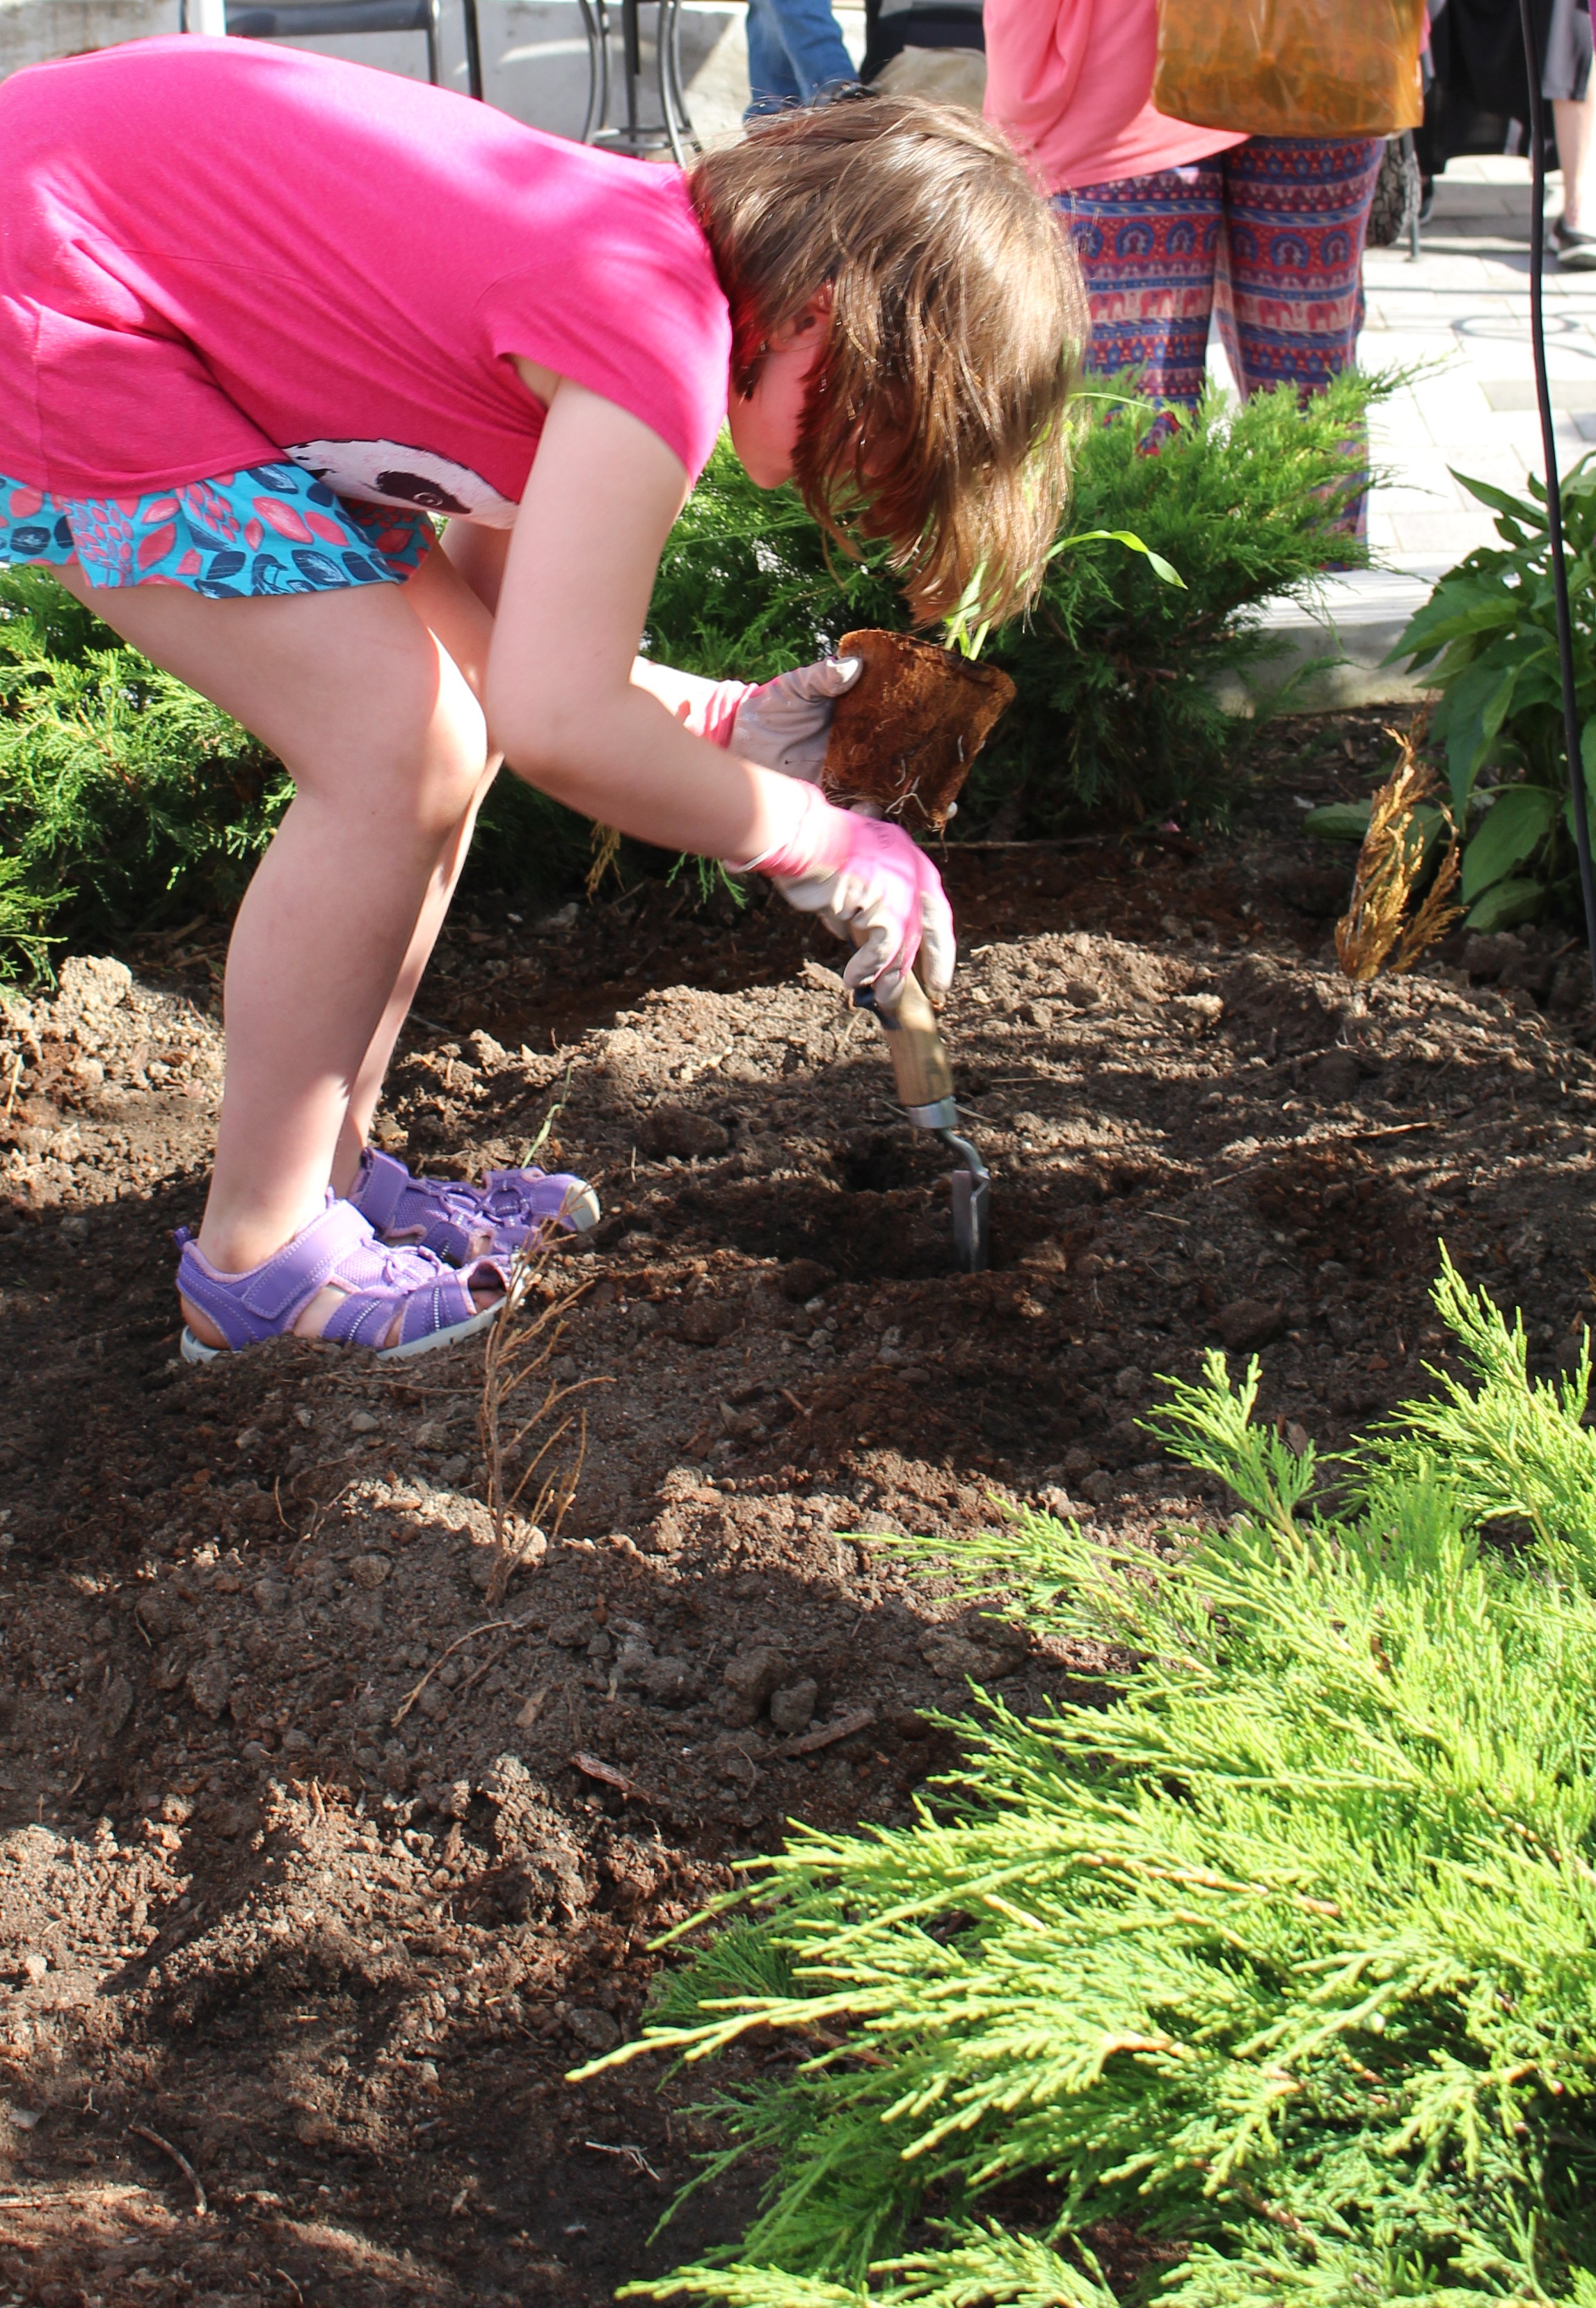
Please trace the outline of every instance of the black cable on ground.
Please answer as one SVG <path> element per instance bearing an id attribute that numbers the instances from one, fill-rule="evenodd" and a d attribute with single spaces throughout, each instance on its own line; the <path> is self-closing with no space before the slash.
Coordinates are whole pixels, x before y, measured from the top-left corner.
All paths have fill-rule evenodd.
<path id="1" fill-rule="evenodd" d="M 1518 0 L 1529 92 L 1532 173 L 1531 262 L 1531 333 L 1546 478 L 1549 552 L 1553 581 L 1570 798 L 1592 979 L 1596 990 L 1596 875 L 1593 872 L 1575 676 L 1571 616 L 1552 414 L 1545 351 L 1542 271 L 1544 261 L 1545 130 L 1540 64 L 1532 31 L 1530 0 Z"/>

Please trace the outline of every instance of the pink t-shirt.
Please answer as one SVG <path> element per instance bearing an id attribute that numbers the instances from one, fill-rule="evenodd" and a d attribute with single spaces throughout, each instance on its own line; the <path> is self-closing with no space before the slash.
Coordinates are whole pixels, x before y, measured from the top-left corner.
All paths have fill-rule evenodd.
<path id="1" fill-rule="evenodd" d="M 1156 52 L 1156 0 L 986 0 L 984 14 L 988 78 L 984 111 L 1033 161 L 1051 193 L 1178 168 L 1246 140 L 1237 133 L 1197 126 L 1157 114 L 1150 101 Z"/>
<path id="2" fill-rule="evenodd" d="M 528 478 L 544 417 L 511 365 L 520 355 L 621 405 L 654 431 L 696 478 L 725 417 L 732 333 L 726 301 L 681 174 L 536 133 L 486 105 L 370 68 L 268 45 L 189 37 L 140 41 L 21 72 L 0 85 L 0 473 L 64 496 L 126 495 L 288 457 L 347 495 L 509 524 Z"/>

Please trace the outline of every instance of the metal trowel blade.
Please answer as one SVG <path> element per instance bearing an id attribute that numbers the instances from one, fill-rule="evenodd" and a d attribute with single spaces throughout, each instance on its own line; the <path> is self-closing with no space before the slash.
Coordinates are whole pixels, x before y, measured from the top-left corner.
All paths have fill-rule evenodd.
<path id="1" fill-rule="evenodd" d="M 986 1271 L 989 1262 L 989 1211 L 990 1181 L 984 1171 L 978 1176 L 963 1168 L 955 1171 L 951 1179 L 953 1224 L 957 1260 L 960 1270 L 968 1274 Z"/>

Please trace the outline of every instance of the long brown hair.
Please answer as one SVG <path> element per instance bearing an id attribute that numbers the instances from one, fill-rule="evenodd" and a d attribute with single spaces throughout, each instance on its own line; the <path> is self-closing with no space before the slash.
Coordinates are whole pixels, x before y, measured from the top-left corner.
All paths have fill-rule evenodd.
<path id="1" fill-rule="evenodd" d="M 688 182 L 733 309 L 733 390 L 751 391 L 765 339 L 829 288 L 828 335 L 811 381 L 796 448 L 794 480 L 812 514 L 845 547 L 847 525 L 887 543 L 916 623 L 948 616 L 973 588 L 975 612 L 998 623 L 1023 607 L 1034 591 L 1068 498 L 1073 438 L 1067 405 L 1088 320 L 1075 253 L 1027 168 L 999 133 L 965 108 L 905 97 L 854 95 L 759 121 L 741 142 L 698 159 Z"/>

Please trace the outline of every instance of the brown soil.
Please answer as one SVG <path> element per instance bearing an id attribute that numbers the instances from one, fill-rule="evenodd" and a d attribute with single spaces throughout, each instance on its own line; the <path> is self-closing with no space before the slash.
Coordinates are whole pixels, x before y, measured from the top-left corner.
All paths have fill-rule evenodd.
<path id="1" fill-rule="evenodd" d="M 862 658 L 863 668 L 854 687 L 836 702 L 822 776 L 823 791 L 839 803 L 871 802 L 916 834 L 942 833 L 954 812 L 971 765 L 1015 695 L 1014 683 L 1001 670 L 902 633 L 869 629 L 843 635 L 837 655 Z"/>
<path id="2" fill-rule="evenodd" d="M 973 1671 L 1021 1708 L 1091 1687 L 1094 1663 L 971 1621 L 872 1538 L 906 1530 L 954 1542 L 1023 1498 L 1131 1534 L 1216 1507 L 1137 1426 L 1163 1373 L 1191 1373 L 1212 1347 L 1262 1351 L 1265 1413 L 1328 1444 L 1422 1381 L 1441 1344 L 1428 1297 L 1437 1240 L 1528 1319 L 1534 1368 L 1550 1368 L 1591 1307 L 1588 1121 L 1596 1096 L 1581 952 L 1547 936 L 1455 947 L 1420 976 L 1354 993 L 1326 960 L 1347 866 L 1296 833 L 1302 804 L 1369 789 L 1384 741 L 1358 719 L 1291 728 L 1268 788 L 1232 838 L 952 852 L 948 872 L 966 949 L 947 1024 L 972 1128 L 993 1169 L 994 1270 L 954 1275 L 944 1154 L 896 1121 L 875 1027 L 843 1005 L 830 949 L 776 902 L 706 922 L 662 886 L 543 923 L 462 923 L 436 964 L 382 1124 L 387 1143 L 466 1168 L 519 1158 L 553 1108 L 559 1159 L 601 1180 L 609 1216 L 545 1278 L 565 1308 L 555 1374 L 587 1379 L 588 1457 L 564 1530 L 495 1608 L 475 1425 L 482 1344 L 400 1368 L 292 1342 L 193 1373 L 177 1363 L 167 1228 L 195 1214 L 219 1075 L 213 989 L 223 934 L 73 966 L 0 1042 L 8 1170 L 0 1547 L 0 2268 L 16 2304 L 587 2302 L 737 2231 L 758 2175 L 708 2189 L 659 2241 L 649 2231 L 713 2132 L 690 2108 L 702 2085 L 640 2066 L 573 2086 L 567 2071 L 635 2027 L 654 1962 L 647 1945 L 798 1816 L 827 1823 L 897 1817 L 948 1747 L 927 1715 L 959 1705 Z"/>

